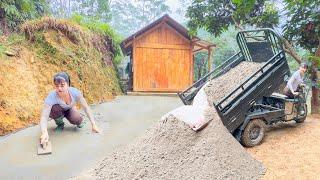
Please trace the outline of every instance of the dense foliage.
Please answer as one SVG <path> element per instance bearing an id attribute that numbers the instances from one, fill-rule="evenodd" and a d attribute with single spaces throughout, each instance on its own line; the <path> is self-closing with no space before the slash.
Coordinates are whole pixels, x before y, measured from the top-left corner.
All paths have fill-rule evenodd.
<path id="1" fill-rule="evenodd" d="M 19 25 L 25 21 L 31 19 L 38 18 L 44 15 L 47 11 L 47 5 L 46 0 L 0 0 L 0 29 L 1 33 L 7 33 L 8 31 L 12 31 L 17 30 L 18 25 Z"/>
<path id="2" fill-rule="evenodd" d="M 200 28 L 202 28 L 216 36 L 219 36 L 223 31 L 227 30 L 230 25 L 235 25 L 244 24 L 251 25 L 259 27 L 273 27 L 279 23 L 279 16 L 278 12 L 274 9 L 274 4 L 266 2 L 265 0 L 218 0 L 214 1 L 208 0 L 193 0 L 191 5 L 187 11 L 187 15 L 190 19 L 188 26 L 192 34 L 196 34 L 197 30 Z"/>

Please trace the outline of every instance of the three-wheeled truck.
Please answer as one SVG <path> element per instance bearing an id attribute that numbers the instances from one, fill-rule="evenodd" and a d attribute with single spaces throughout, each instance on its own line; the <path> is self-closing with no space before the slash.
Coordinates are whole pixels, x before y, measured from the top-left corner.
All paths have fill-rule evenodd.
<path id="1" fill-rule="evenodd" d="M 293 99 L 290 99 L 284 95 L 275 92 L 279 91 L 281 87 L 290 76 L 290 71 L 282 45 L 280 36 L 271 29 L 258 29 L 260 30 L 240 31 L 236 37 L 240 52 L 234 55 L 193 84 L 193 85 L 184 91 L 178 94 L 180 98 L 185 105 L 190 105 L 199 90 L 210 80 L 224 74 L 236 66 L 243 61 L 260 62 L 264 65 L 250 76 L 230 93 L 212 105 L 216 110 L 226 128 L 233 134 L 235 138 L 245 146 L 251 147 L 259 144 L 263 139 L 267 125 L 272 125 L 279 122 L 294 121 L 301 124 L 305 119 L 307 115 L 307 107 L 306 103 L 307 91 L 303 86 L 298 96 Z"/>

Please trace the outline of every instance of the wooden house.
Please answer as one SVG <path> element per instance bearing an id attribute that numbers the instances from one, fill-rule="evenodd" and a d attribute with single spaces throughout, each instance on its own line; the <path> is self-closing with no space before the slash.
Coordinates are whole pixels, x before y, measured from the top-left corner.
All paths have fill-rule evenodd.
<path id="1" fill-rule="evenodd" d="M 178 92 L 183 90 L 193 83 L 194 53 L 203 50 L 207 50 L 211 55 L 211 50 L 215 45 L 202 40 L 196 37 L 190 37 L 186 28 L 185 28 L 166 14 L 160 18 L 127 38 L 121 43 L 121 47 L 124 54 L 130 56 L 129 75 L 132 88 L 131 90 L 137 92 Z"/>

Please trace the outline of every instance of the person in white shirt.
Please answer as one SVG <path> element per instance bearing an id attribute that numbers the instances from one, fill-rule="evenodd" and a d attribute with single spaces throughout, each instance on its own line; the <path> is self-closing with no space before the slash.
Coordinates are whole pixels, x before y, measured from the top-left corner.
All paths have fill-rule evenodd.
<path id="1" fill-rule="evenodd" d="M 287 83 L 286 87 L 284 89 L 284 93 L 287 97 L 292 99 L 293 98 L 298 95 L 298 89 L 299 85 L 304 85 L 304 83 L 303 79 L 304 75 L 307 70 L 307 64 L 303 63 L 301 63 L 299 68 L 300 69 L 293 73 L 293 74 L 290 78 L 288 82 Z"/>
<path id="2" fill-rule="evenodd" d="M 70 86 L 70 78 L 68 74 L 64 72 L 61 72 L 56 74 L 53 78 L 55 89 L 50 92 L 46 98 L 44 102 L 44 106 L 41 114 L 40 125 L 41 130 L 40 143 L 44 148 L 49 141 L 49 137 L 47 129 L 47 123 L 50 118 L 54 119 L 57 126 L 56 131 L 63 131 L 64 125 L 63 118 L 66 118 L 71 124 L 75 125 L 80 129 L 83 125 L 83 120 L 75 106 L 78 101 L 86 113 L 91 123 L 92 127 L 92 132 L 99 133 L 100 131 L 98 127 L 95 122 L 94 117 L 91 110 L 83 96 L 81 92 L 76 88 Z"/>

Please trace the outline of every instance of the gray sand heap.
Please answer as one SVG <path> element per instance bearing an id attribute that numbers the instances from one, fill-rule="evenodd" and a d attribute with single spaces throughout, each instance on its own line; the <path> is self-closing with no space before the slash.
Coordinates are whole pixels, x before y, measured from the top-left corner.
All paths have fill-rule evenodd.
<path id="1" fill-rule="evenodd" d="M 208 108 L 205 112 L 205 118 L 211 121 L 207 127 L 199 132 L 195 132 L 185 123 L 171 115 L 164 119 L 158 121 L 141 136 L 131 144 L 114 152 L 103 160 L 98 167 L 91 172 L 91 176 L 100 179 L 259 179 L 264 172 L 263 165 L 251 157 L 239 143 L 235 139 L 224 126 L 214 108 Z M 205 87 L 211 102 L 218 100 L 235 87 L 249 75 L 253 73 L 261 64 L 247 63 L 241 63 L 241 64 L 216 80 L 213 80 Z"/>
<path id="2" fill-rule="evenodd" d="M 230 93 L 261 67 L 264 65 L 262 63 L 248 62 L 244 61 L 235 67 L 231 69 L 225 74 L 216 78 L 211 80 L 205 85 L 204 90 L 207 95 L 209 105 L 216 103 L 224 97 Z M 236 94 L 240 92 L 240 91 L 236 93 Z"/>

